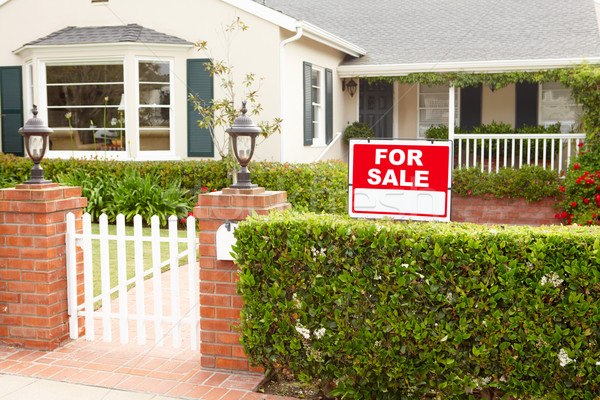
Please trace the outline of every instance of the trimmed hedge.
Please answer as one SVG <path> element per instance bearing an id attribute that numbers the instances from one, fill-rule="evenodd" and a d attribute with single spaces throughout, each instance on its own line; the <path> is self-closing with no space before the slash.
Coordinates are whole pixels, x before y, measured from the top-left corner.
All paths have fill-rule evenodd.
<path id="1" fill-rule="evenodd" d="M 41 163 L 46 178 L 58 182 L 61 174 L 79 171 L 91 179 L 110 176 L 114 181 L 122 180 L 133 170 L 144 175 L 148 174 L 159 177 L 157 183 L 166 190 L 172 182 L 181 182 L 181 188 L 188 191 L 188 199 L 196 200 L 199 193 L 221 189 L 230 185 L 231 181 L 227 174 L 227 164 L 223 161 L 206 160 L 200 161 L 189 160 L 183 161 L 151 161 L 145 162 L 123 161 L 106 161 L 70 158 L 72 159 L 47 159 Z M 269 162 L 251 162 L 250 169 L 253 182 L 270 190 L 284 190 L 288 192 L 288 200 L 295 209 L 307 211 L 337 213 L 346 213 L 347 195 L 347 165 L 340 160 L 306 164 L 297 164 Z M 32 163 L 29 159 L 7 154 L 0 153 L 0 187 L 9 187 L 29 179 Z"/>
<path id="2" fill-rule="evenodd" d="M 340 216 L 289 213 L 250 218 L 240 224 L 237 230 L 236 261 L 241 270 L 238 290 L 244 301 L 240 327 L 244 349 L 252 362 L 269 370 L 284 368 L 303 379 L 320 381 L 323 387 L 334 387 L 331 394 L 360 399 L 445 399 L 502 398 L 599 399 L 600 381 L 600 229 L 572 227 L 489 227 L 466 224 L 411 223 L 405 224 L 382 221 L 351 220 Z"/>

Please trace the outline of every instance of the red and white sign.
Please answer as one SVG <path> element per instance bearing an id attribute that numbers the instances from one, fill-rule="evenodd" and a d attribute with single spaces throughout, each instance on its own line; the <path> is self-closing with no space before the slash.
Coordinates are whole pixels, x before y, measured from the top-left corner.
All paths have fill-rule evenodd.
<path id="1" fill-rule="evenodd" d="M 378 140 L 354 139 L 350 141 L 349 166 L 349 215 L 353 217 L 379 218 L 388 216 L 397 219 L 431 221 L 449 221 L 450 217 L 452 157 L 452 143 L 447 141 L 403 140 Z"/>

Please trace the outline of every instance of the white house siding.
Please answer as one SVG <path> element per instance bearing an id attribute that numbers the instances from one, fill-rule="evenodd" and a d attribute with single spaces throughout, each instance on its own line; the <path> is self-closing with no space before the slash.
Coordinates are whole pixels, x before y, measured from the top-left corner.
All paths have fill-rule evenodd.
<path id="1" fill-rule="evenodd" d="M 165 57 L 174 60 L 173 114 L 171 118 L 171 126 L 175 133 L 174 155 L 179 158 L 185 158 L 187 154 L 187 135 L 186 62 L 188 58 L 206 58 L 207 54 L 197 52 L 195 48 L 184 49 L 166 46 L 135 44 L 112 46 L 93 45 L 54 47 L 43 51 L 39 47 L 32 51 L 26 50 L 17 55 L 12 52 L 27 43 L 69 26 L 102 26 L 136 24 L 192 42 L 206 40 L 211 51 L 210 58 L 225 59 L 227 55 L 222 27 L 239 17 L 250 27 L 247 31 L 238 34 L 229 49 L 230 63 L 235 66 L 236 80 L 240 81 L 246 73 L 253 72 L 265 78 L 261 83 L 260 100 L 264 109 L 260 115 L 261 119 L 269 120 L 279 115 L 279 49 L 280 31 L 278 26 L 217 0 L 186 1 L 180 0 L 169 3 L 159 0 L 110 0 L 107 6 L 100 4 L 92 4 L 90 0 L 57 0 L 49 1 L 27 0 L 11 0 L 0 7 L 0 18 L 5 34 L 0 36 L 0 66 L 19 65 L 23 67 L 23 87 L 27 88 L 25 80 L 25 64 L 33 60 L 34 103 L 39 105 L 41 85 L 39 81 L 40 62 L 49 59 L 82 59 L 110 57 L 124 57 L 126 70 L 135 67 L 136 57 L 150 58 Z M 274 137 L 261 145 L 257 153 L 259 158 L 279 160 L 279 139 Z M 127 110 L 134 110 L 136 102 L 135 96 L 127 96 Z M 301 98 L 302 92 L 290 84 L 289 96 Z M 215 98 L 223 97 L 223 90 L 215 79 Z M 127 126 L 132 126 L 135 115 L 129 111 Z M 23 99 L 27 107 L 26 93 Z M 241 96 L 235 100 L 241 104 Z M 133 81 L 125 85 L 135 85 Z"/>

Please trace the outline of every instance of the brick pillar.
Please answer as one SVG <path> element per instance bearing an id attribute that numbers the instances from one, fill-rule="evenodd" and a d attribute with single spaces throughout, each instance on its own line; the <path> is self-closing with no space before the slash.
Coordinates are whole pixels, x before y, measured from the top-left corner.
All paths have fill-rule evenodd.
<path id="1" fill-rule="evenodd" d="M 234 370 L 258 370 L 251 367 L 239 342 L 239 335 L 233 327 L 239 324 L 242 300 L 237 294 L 237 267 L 232 260 L 216 260 L 216 251 L 215 234 L 218 228 L 228 220 L 235 222 L 245 219 L 254 212 L 263 216 L 274 210 L 285 210 L 291 208 L 290 204 L 286 203 L 287 193 L 283 191 L 267 191 L 263 188 L 239 190 L 226 188 L 221 191 L 199 195 L 198 204 L 194 209 L 194 215 L 199 221 L 200 310 L 201 320 L 200 324 L 201 342 L 201 362 L 204 367 Z"/>
<path id="2" fill-rule="evenodd" d="M 19 184 L 14 188 L 0 189 L 0 343 L 42 350 L 53 350 L 69 339 L 67 304 L 66 255 L 65 247 L 66 215 L 69 211 L 75 214 L 79 230 L 81 226 L 82 209 L 87 203 L 87 199 L 81 197 L 81 187 L 60 187 L 57 183 L 42 185 Z M 82 255 L 78 254 L 78 271 L 83 269 L 79 264 L 82 260 Z M 79 293 L 83 293 L 82 280 L 81 275 L 81 285 Z"/>

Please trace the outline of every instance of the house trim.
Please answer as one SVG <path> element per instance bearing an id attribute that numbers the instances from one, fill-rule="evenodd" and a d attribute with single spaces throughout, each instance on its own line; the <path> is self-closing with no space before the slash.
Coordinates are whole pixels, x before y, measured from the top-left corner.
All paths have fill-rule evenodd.
<path id="1" fill-rule="evenodd" d="M 343 65 L 338 68 L 339 78 L 342 78 L 392 76 L 401 76 L 413 73 L 432 72 L 453 72 L 457 71 L 477 73 L 497 73 L 517 71 L 535 71 L 567 67 L 586 62 L 589 63 L 600 63 L 600 57 L 593 57 L 589 58 L 557 59 L 521 60 L 499 60 L 462 62 L 399 64 L 375 65 Z"/>
<path id="2" fill-rule="evenodd" d="M 27 50 L 34 51 L 52 51 L 68 49 L 80 49 L 91 48 L 96 49 L 105 47 L 111 50 L 117 48 L 138 49 L 142 49 L 146 50 L 150 48 L 153 50 L 167 49 L 168 50 L 178 49 L 185 50 L 193 47 L 193 44 L 177 44 L 155 43 L 125 42 L 114 42 L 110 43 L 95 43 L 73 44 L 49 45 L 25 45 L 13 51 L 13 54 L 17 55 Z"/>

